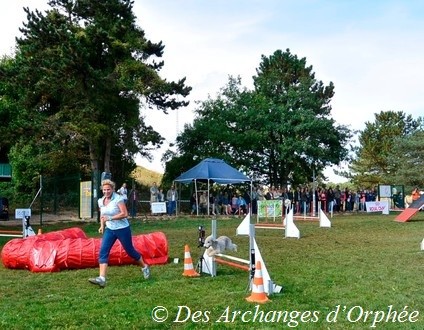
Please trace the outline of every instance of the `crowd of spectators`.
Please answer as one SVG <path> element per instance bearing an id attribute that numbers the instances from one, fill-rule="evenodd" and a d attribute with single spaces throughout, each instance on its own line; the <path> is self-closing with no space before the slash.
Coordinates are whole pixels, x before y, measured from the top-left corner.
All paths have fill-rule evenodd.
<path id="1" fill-rule="evenodd" d="M 331 187 L 327 188 L 322 187 L 318 187 L 315 191 L 307 186 L 300 186 L 293 190 L 289 189 L 282 189 L 280 195 L 276 198 L 280 198 L 284 200 L 289 200 L 295 213 L 311 213 L 313 208 L 313 203 L 315 200 L 315 210 L 321 209 L 325 212 L 341 212 L 366 211 L 366 202 L 376 201 L 377 195 L 376 189 L 362 189 L 354 190 L 347 188 L 341 188 L 338 184 L 335 188 Z M 276 190 L 278 195 L 279 190 Z"/>
<path id="2" fill-rule="evenodd" d="M 371 201 L 375 201 L 377 197 L 377 193 L 376 189 L 362 189 L 354 190 L 347 188 L 342 188 L 338 185 L 334 187 L 318 187 L 315 191 L 315 200 L 313 194 L 313 189 L 307 185 L 295 187 L 295 189 L 287 188 L 264 187 L 259 185 L 254 186 L 251 192 L 250 186 L 240 187 L 228 185 L 224 188 L 217 191 L 199 191 L 196 199 L 196 192 L 191 197 L 190 202 L 192 214 L 233 215 L 246 215 L 250 207 L 252 208 L 252 214 L 257 214 L 257 201 L 264 200 L 283 200 L 284 205 L 284 209 L 292 207 L 295 214 L 311 213 L 314 200 L 315 202 L 315 212 L 320 208 L 326 212 L 341 212 L 366 211 L 365 203 Z"/>
<path id="3" fill-rule="evenodd" d="M 199 191 L 196 197 L 196 193 L 193 193 L 190 199 L 191 215 L 199 214 L 204 215 L 206 214 L 219 215 L 244 215 L 248 212 L 251 202 L 252 202 L 250 194 L 250 187 L 235 187 L 228 185 L 223 188 L 224 189 L 207 191 Z"/>
<path id="4" fill-rule="evenodd" d="M 313 213 L 313 204 L 315 200 L 315 212 L 320 208 L 326 212 L 343 212 L 366 211 L 366 202 L 377 201 L 377 189 L 352 189 L 338 185 L 326 187 L 320 186 L 315 189 L 315 199 L 313 195 L 314 191 L 310 185 L 300 185 L 293 188 L 268 187 L 257 184 L 252 189 L 250 185 L 238 185 L 214 186 L 210 191 L 202 190 L 192 194 L 190 198 L 190 209 L 192 215 L 246 215 L 251 208 L 253 214 L 257 214 L 257 202 L 263 200 L 282 200 L 284 213 L 291 207 L 295 214 Z M 178 192 L 173 184 L 166 193 L 154 183 L 150 188 L 150 202 L 166 202 L 168 215 L 176 215 Z M 131 217 L 136 217 L 138 198 L 138 192 L 133 188 L 128 194 L 128 205 Z M 412 200 L 416 200 L 420 195 L 419 189 L 415 188 L 412 193 Z"/>

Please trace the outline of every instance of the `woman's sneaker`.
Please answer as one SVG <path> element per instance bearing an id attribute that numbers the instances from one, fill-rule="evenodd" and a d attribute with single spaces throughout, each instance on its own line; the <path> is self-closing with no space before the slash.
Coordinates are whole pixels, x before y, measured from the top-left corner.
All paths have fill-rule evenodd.
<path id="1" fill-rule="evenodd" d="M 144 278 L 147 279 L 150 277 L 150 269 L 148 265 L 145 266 L 145 267 L 141 269 L 143 274 Z"/>
<path id="2" fill-rule="evenodd" d="M 103 278 L 97 277 L 95 278 L 91 278 L 90 277 L 89 282 L 95 285 L 97 285 L 102 288 L 104 288 L 106 284 L 106 280 L 101 279 Z"/>

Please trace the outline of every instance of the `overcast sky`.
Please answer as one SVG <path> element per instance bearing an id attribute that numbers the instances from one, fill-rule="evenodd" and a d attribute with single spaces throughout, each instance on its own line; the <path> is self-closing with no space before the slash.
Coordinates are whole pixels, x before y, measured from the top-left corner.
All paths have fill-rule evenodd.
<path id="1" fill-rule="evenodd" d="M 193 87 L 190 106 L 166 116 L 158 112 L 148 114 L 147 121 L 166 138 L 165 150 L 185 124 L 193 121 L 194 100 L 205 100 L 209 94 L 214 97 L 221 87 L 226 85 L 229 75 L 241 76 L 243 85 L 250 88 L 262 55 L 270 56 L 278 49 L 285 50 L 289 48 L 291 53 L 307 60 L 307 65 L 312 65 L 317 79 L 327 84 L 331 81 L 335 86 L 335 95 L 332 101 L 332 115 L 337 122 L 353 129 L 363 129 L 365 121 L 374 121 L 374 114 L 386 110 L 402 111 L 416 118 L 424 115 L 423 101 L 424 68 L 424 0 L 289 0 L 134 0 L 134 12 L 138 19 L 138 25 L 145 30 L 147 37 L 154 42 L 163 41 L 165 48 L 164 58 L 165 64 L 162 76 L 168 80 L 177 80 L 186 76 L 188 85 Z M 22 7 L 43 10 L 47 8 L 47 0 L 15 0 L 0 2 L 0 54 L 10 53 L 25 17 Z M 140 165 L 158 171 L 163 170 L 160 164 L 161 151 L 157 153 L 153 164 L 137 159 Z M 332 171 L 325 171 L 329 176 Z"/>

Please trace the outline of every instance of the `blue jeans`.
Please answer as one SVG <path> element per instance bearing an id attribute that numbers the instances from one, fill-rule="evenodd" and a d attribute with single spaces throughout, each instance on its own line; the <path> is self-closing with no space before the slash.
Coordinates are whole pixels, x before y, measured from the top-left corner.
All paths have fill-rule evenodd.
<path id="1" fill-rule="evenodd" d="M 124 249 L 130 257 L 137 261 L 141 259 L 141 254 L 135 249 L 132 243 L 132 236 L 130 226 L 124 228 L 116 230 L 111 230 L 106 227 L 103 236 L 99 253 L 99 263 L 101 264 L 108 263 L 109 257 L 110 252 L 114 243 L 119 240 Z"/>
<path id="2" fill-rule="evenodd" d="M 173 215 L 175 213 L 176 207 L 176 201 L 168 201 L 168 215 Z"/>

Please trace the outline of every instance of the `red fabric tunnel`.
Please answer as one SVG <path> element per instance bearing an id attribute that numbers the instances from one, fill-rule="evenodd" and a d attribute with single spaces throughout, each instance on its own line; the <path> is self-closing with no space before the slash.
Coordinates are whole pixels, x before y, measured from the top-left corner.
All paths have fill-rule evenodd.
<path id="1" fill-rule="evenodd" d="M 61 231 L 53 232 L 29 237 L 21 239 L 14 239 L 5 244 L 2 250 L 1 255 L 2 261 L 5 267 L 13 269 L 28 269 L 33 272 L 49 272 L 58 271 L 64 269 L 76 269 L 98 267 L 98 256 L 101 242 L 101 238 L 87 238 L 86 234 L 79 228 L 71 228 Z M 156 264 L 165 264 L 168 260 L 168 245 L 166 237 L 161 231 L 147 234 L 133 236 L 133 242 L 134 246 L 142 255 L 146 263 L 151 265 Z M 127 254 L 118 240 L 113 247 L 110 254 L 109 265 L 127 265 L 135 262 Z"/>

